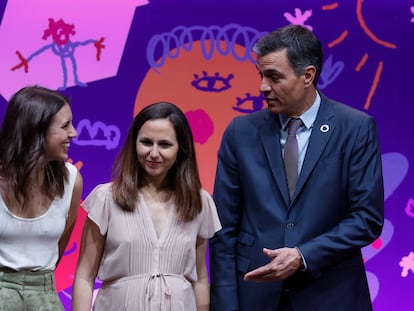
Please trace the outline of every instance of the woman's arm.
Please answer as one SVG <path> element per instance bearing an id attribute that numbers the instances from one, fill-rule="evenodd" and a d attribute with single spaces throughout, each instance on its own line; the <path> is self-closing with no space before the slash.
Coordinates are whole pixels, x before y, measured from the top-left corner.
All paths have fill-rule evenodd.
<path id="1" fill-rule="evenodd" d="M 78 171 L 75 181 L 74 188 L 72 193 L 71 204 L 69 210 L 68 216 L 66 222 L 65 228 L 61 237 L 58 243 L 59 249 L 59 255 L 58 260 L 56 266 L 60 261 L 66 248 L 71 236 L 74 227 L 76 222 L 80 201 L 83 189 L 83 180 L 81 175 Z"/>
<path id="2" fill-rule="evenodd" d="M 101 259 L 105 241 L 105 237 L 100 234 L 99 228 L 88 216 L 84 225 L 81 242 L 79 258 L 76 270 L 72 298 L 72 311 L 89 311 L 91 307 L 95 280 Z"/>
<path id="3" fill-rule="evenodd" d="M 196 248 L 196 259 L 197 281 L 193 285 L 195 293 L 197 306 L 197 311 L 208 311 L 210 303 L 209 295 L 210 295 L 209 291 L 209 287 L 208 274 L 206 263 L 206 257 L 207 241 L 206 239 L 198 238 Z"/>

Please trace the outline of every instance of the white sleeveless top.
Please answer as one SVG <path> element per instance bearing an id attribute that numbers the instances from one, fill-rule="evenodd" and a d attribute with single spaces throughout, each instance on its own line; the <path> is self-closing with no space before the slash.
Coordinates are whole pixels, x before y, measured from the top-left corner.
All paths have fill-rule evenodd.
<path id="1" fill-rule="evenodd" d="M 11 213 L 0 195 L 0 268 L 5 267 L 17 270 L 42 271 L 43 270 L 54 270 L 58 259 L 58 242 L 64 230 L 70 206 L 74 186 L 77 174 L 77 168 L 66 161 L 66 166 L 69 172 L 69 177 L 65 185 L 63 197 L 56 197 L 52 202 L 48 210 L 42 215 L 36 218 L 22 218 Z"/>

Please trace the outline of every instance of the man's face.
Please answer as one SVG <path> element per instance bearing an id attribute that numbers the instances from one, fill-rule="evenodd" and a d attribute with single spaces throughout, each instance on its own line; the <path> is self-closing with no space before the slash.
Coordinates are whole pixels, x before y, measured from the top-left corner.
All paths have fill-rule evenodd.
<path id="1" fill-rule="evenodd" d="M 302 114 L 308 107 L 306 103 L 306 87 L 304 74 L 297 77 L 287 58 L 286 49 L 278 51 L 260 57 L 258 56 L 256 60 L 256 65 L 261 79 L 260 86 L 260 90 L 263 94 L 269 109 L 272 113 L 282 114 L 293 117 Z"/>

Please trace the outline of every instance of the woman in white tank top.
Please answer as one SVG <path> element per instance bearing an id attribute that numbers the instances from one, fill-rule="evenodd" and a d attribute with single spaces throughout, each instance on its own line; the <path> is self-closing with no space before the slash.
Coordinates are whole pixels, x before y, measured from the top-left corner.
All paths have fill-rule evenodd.
<path id="1" fill-rule="evenodd" d="M 83 185 L 81 175 L 74 166 L 66 162 L 71 139 L 78 135 L 72 124 L 72 114 L 68 99 L 57 92 L 38 86 L 29 86 L 20 90 L 11 97 L 3 121 L 0 134 L 0 311 L 28 310 L 32 311 L 43 310 L 64 310 L 55 289 L 54 271 L 68 243 L 76 218 Z"/>

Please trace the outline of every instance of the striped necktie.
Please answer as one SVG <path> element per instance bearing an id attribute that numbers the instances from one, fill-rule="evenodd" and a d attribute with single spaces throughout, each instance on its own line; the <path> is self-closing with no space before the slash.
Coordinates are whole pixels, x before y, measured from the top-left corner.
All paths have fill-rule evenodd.
<path id="1" fill-rule="evenodd" d="M 302 120 L 299 118 L 295 119 L 290 119 L 288 125 L 288 134 L 284 150 L 284 160 L 287 179 L 288 186 L 289 190 L 290 198 L 292 198 L 295 191 L 297 179 L 298 179 L 298 145 L 296 135 L 298 129 L 302 124 Z"/>

